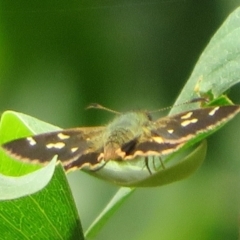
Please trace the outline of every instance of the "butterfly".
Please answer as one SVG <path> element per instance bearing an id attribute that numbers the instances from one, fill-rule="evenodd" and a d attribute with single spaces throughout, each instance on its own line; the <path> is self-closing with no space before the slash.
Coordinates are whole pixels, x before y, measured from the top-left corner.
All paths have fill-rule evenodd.
<path id="1" fill-rule="evenodd" d="M 240 110 L 240 106 L 236 105 L 229 105 L 227 106 L 222 106 L 202 108 L 184 112 L 174 115 L 160 118 L 154 121 L 148 111 L 131 111 L 117 115 L 110 123 L 105 126 L 95 127 L 84 127 L 61 130 L 17 139 L 3 144 L 2 147 L 7 154 L 20 161 L 36 163 L 47 164 L 56 154 L 66 171 L 70 171 L 83 168 L 85 165 L 92 169 L 99 168 L 102 162 L 105 164 L 110 161 L 131 161 L 139 157 L 144 157 L 146 161 L 152 156 L 161 157 L 177 151 L 182 148 L 191 141 L 193 144 L 196 137 L 202 134 L 207 136 L 218 129 L 221 126 L 236 115 Z"/>

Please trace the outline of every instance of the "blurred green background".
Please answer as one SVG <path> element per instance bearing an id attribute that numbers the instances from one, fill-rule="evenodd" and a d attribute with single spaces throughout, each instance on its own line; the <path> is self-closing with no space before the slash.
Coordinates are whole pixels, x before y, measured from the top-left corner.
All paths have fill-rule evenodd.
<path id="1" fill-rule="evenodd" d="M 64 128 L 104 124 L 112 118 L 112 114 L 97 110 L 85 111 L 84 109 L 88 104 L 96 102 L 119 111 L 134 109 L 158 109 L 172 104 L 189 76 L 200 54 L 212 36 L 226 18 L 239 4 L 238 0 L 198 1 L 191 0 L 137 1 L 65 1 L 0 1 L 0 112 L 10 109 L 28 114 Z M 158 239 L 223 239 L 238 239 L 240 162 L 239 155 L 239 133 L 235 130 L 240 128 L 239 116 L 209 139 L 209 146 L 207 158 L 202 168 L 194 175 L 188 179 L 165 187 L 148 189 L 138 189 L 106 225 L 97 238 L 98 240 L 115 239 L 151 240 Z M 84 230 L 88 226 L 117 190 L 115 186 L 78 171 L 68 176 L 78 208 Z M 230 98 L 240 103 L 239 93 L 240 87 L 236 85 L 230 93 Z"/>

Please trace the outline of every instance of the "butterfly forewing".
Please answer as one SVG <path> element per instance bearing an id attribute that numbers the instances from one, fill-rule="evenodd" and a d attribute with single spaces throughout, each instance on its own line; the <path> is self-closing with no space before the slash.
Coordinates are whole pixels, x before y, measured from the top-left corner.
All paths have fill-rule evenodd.
<path id="1" fill-rule="evenodd" d="M 199 134 L 204 133 L 210 134 L 211 132 L 216 130 L 219 126 L 223 124 L 232 118 L 240 111 L 240 107 L 236 105 L 231 106 L 213 107 L 194 110 L 167 117 L 161 118 L 154 122 L 154 126 L 151 132 L 151 137 L 149 140 L 138 142 L 140 143 L 136 146 L 135 155 L 143 155 L 152 154 L 161 155 L 168 154 L 177 150 L 183 146 L 187 142 L 191 140 L 196 138 Z"/>
<path id="2" fill-rule="evenodd" d="M 21 138 L 4 144 L 2 146 L 7 153 L 13 157 L 20 160 L 28 162 L 38 162 L 43 164 L 48 162 L 56 155 L 58 156 L 58 160 L 61 161 L 66 170 L 71 167 L 75 167 L 74 161 L 77 161 L 79 165 L 79 168 L 86 164 L 93 165 L 98 164 L 97 157 L 102 149 L 101 142 L 101 137 L 104 127 L 96 127 L 94 128 L 80 128 L 70 129 L 53 132 L 45 133 L 25 138 Z"/>

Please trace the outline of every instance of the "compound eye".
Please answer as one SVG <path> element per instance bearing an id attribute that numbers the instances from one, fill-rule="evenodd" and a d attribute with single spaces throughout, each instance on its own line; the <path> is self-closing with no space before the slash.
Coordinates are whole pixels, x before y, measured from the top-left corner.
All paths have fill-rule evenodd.
<path id="1" fill-rule="evenodd" d="M 152 121 L 153 119 L 150 113 L 146 113 L 146 115 L 149 121 Z"/>

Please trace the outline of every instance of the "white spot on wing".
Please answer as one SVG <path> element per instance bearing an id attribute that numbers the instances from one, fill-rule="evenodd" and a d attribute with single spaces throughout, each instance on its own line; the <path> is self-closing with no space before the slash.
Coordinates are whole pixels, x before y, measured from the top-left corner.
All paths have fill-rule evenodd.
<path id="1" fill-rule="evenodd" d="M 49 149 L 53 148 L 62 149 L 65 145 L 66 144 L 62 142 L 59 142 L 55 143 L 50 143 L 45 146 Z"/>
<path id="2" fill-rule="evenodd" d="M 189 125 L 190 124 L 195 123 L 199 120 L 195 118 L 192 119 L 183 121 L 181 124 L 181 126 L 185 127 Z"/>
<path id="3" fill-rule="evenodd" d="M 216 107 L 209 112 L 209 116 L 213 116 L 219 108 L 220 107 Z"/>
<path id="4" fill-rule="evenodd" d="M 63 140 L 66 139 L 70 138 L 70 136 L 62 133 L 58 133 L 57 135 L 59 139 Z"/>
<path id="5" fill-rule="evenodd" d="M 159 143 L 163 143 L 164 142 L 162 137 L 152 137 L 153 141 Z"/>
<path id="6" fill-rule="evenodd" d="M 168 129 L 168 131 L 167 129 L 168 133 L 172 134 L 174 131 L 173 129 Z"/>
<path id="7" fill-rule="evenodd" d="M 31 137 L 27 137 L 26 139 L 29 143 L 32 147 L 33 146 L 37 144 L 35 140 Z"/>
<path id="8" fill-rule="evenodd" d="M 193 113 L 194 112 L 189 112 L 185 114 L 186 115 L 181 116 L 181 119 L 187 119 L 191 117 Z"/>
<path id="9" fill-rule="evenodd" d="M 77 151 L 78 149 L 78 147 L 74 147 L 72 148 L 71 149 L 72 154 L 73 153 Z"/>

